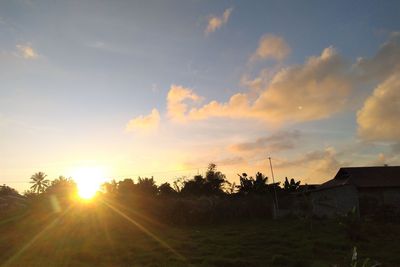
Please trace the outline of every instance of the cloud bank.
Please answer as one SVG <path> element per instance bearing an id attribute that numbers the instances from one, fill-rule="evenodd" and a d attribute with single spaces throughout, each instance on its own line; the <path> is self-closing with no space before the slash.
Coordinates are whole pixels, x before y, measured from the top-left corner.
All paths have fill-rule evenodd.
<path id="1" fill-rule="evenodd" d="M 280 125 L 326 119 L 345 110 L 357 110 L 358 135 L 363 141 L 400 143 L 400 126 L 397 121 L 400 113 L 400 39 L 398 35 L 393 35 L 388 41 L 381 46 L 372 58 L 360 58 L 353 64 L 341 56 L 333 46 L 327 47 L 318 55 L 310 56 L 304 63 L 291 65 L 270 71 L 261 71 L 258 77 L 251 80 L 247 78 L 241 83 L 253 90 L 233 94 L 226 102 L 214 100 L 204 103 L 204 98 L 196 93 L 193 89 L 175 84 L 171 85 L 167 97 L 167 118 L 174 122 L 185 123 L 213 118 L 246 119 L 257 120 L 268 125 Z M 260 40 L 259 46 L 254 54 L 250 57 L 259 60 L 275 59 L 282 60 L 290 53 L 290 48 L 281 37 L 272 35 L 264 35 Z M 247 151 L 259 148 L 277 149 L 273 144 L 272 137 L 263 137 L 251 142 L 232 145 L 231 149 L 238 151 Z M 362 95 L 362 87 L 378 84 L 372 94 L 366 98 L 365 102 L 355 105 L 353 101 L 355 97 Z M 225 17 L 229 18 L 230 10 Z M 141 121 L 148 116 L 140 117 Z M 291 146 L 290 141 L 286 146 Z"/>
<path id="2" fill-rule="evenodd" d="M 245 118 L 256 119 L 277 124 L 289 122 L 301 122 L 326 118 L 342 110 L 345 106 L 352 89 L 352 85 L 348 73 L 349 66 L 332 47 L 328 47 L 318 56 L 311 57 L 302 65 L 295 65 L 282 69 L 275 74 L 268 85 L 262 89 L 256 99 L 252 101 L 250 96 L 246 93 L 236 93 L 226 102 L 212 101 L 201 106 L 193 105 L 193 103 L 197 104 L 201 97 L 188 88 L 182 86 L 172 85 L 168 94 L 167 103 L 169 117 L 179 121 L 203 120 L 214 117 L 238 119 Z"/>

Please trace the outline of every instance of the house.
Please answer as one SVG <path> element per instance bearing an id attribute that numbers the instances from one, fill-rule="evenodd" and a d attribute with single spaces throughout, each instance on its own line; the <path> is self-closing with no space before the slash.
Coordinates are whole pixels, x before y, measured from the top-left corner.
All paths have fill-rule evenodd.
<path id="1" fill-rule="evenodd" d="M 355 208 L 359 216 L 367 216 L 374 215 L 385 210 L 389 210 L 394 213 L 400 212 L 400 166 L 383 166 L 381 167 L 349 167 L 341 168 L 333 179 L 322 184 L 312 191 L 310 193 L 313 213 L 318 216 L 332 217 L 338 214 L 345 214 Z"/>

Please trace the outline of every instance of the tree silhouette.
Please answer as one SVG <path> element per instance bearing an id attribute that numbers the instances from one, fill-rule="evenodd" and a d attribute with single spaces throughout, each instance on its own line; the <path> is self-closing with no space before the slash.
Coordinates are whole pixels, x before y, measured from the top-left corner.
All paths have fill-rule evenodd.
<path id="1" fill-rule="evenodd" d="M 19 196 L 19 194 L 15 189 L 8 186 L 4 184 L 1 186 L 0 187 L 0 196 L 10 196 L 8 195 L 15 196 Z"/>
<path id="2" fill-rule="evenodd" d="M 234 194 L 236 192 L 237 186 L 235 182 L 232 183 L 228 181 L 226 181 L 223 189 L 225 193 L 233 195 L 231 194 Z"/>
<path id="3" fill-rule="evenodd" d="M 184 176 L 176 178 L 173 182 L 173 187 L 176 192 L 180 193 L 182 189 L 184 186 L 186 179 L 186 178 L 187 177 Z"/>
<path id="4" fill-rule="evenodd" d="M 156 195 L 158 190 L 153 177 L 149 178 L 143 178 L 139 177 L 136 186 L 136 190 L 138 194 L 150 196 L 151 195 Z"/>
<path id="5" fill-rule="evenodd" d="M 205 178 L 205 190 L 207 194 L 212 195 L 224 194 L 222 187 L 226 182 L 226 176 L 222 173 L 216 169 L 216 164 L 212 163 L 210 163 L 207 170 Z"/>
<path id="6" fill-rule="evenodd" d="M 245 172 L 241 175 L 237 174 L 240 178 L 240 185 L 237 186 L 238 190 L 238 193 L 242 195 L 255 194 L 265 194 L 269 192 L 268 177 L 264 176 L 261 172 L 257 172 L 255 180 L 253 177 L 248 177 L 248 176 Z"/>
<path id="7" fill-rule="evenodd" d="M 107 182 L 103 183 L 101 187 L 104 192 L 111 195 L 115 195 L 118 191 L 118 184 L 120 184 L 116 182 L 115 179 L 114 179 L 109 182 Z"/>
<path id="8" fill-rule="evenodd" d="M 253 189 L 253 180 L 251 176 L 249 179 L 247 173 L 242 173 L 242 175 L 238 175 L 240 179 L 240 185 L 237 186 L 238 190 L 238 193 L 242 195 L 246 195 L 252 193 Z"/>
<path id="9" fill-rule="evenodd" d="M 127 178 L 122 181 L 118 182 L 118 193 L 123 194 L 131 194 L 135 192 L 136 186 L 133 180 L 129 178 Z"/>
<path id="10" fill-rule="evenodd" d="M 259 172 L 256 173 L 256 178 L 253 183 L 253 187 L 254 187 L 253 191 L 256 193 L 261 194 L 267 193 L 268 191 L 268 177 Z"/>
<path id="11" fill-rule="evenodd" d="M 207 170 L 205 177 L 201 175 L 194 175 L 193 179 L 185 180 L 182 187 L 180 192 L 184 195 L 192 195 L 196 196 L 207 195 L 221 195 L 225 193 L 223 189 L 225 184 L 227 184 L 226 176 L 222 173 L 216 169 L 216 165 L 214 163 L 210 163 Z"/>
<path id="12" fill-rule="evenodd" d="M 38 172 L 33 175 L 32 175 L 30 179 L 33 180 L 29 182 L 33 184 L 30 188 L 37 193 L 41 193 L 45 191 L 45 190 L 49 185 L 49 180 L 45 178 L 48 176 L 44 173 L 42 172 Z"/>
<path id="13" fill-rule="evenodd" d="M 56 194 L 57 195 L 62 196 L 66 196 L 71 195 L 77 191 L 77 187 L 76 183 L 71 179 L 73 178 L 67 178 L 63 176 L 59 176 L 58 178 L 52 181 L 50 185 L 46 188 L 46 193 Z"/>
<path id="14" fill-rule="evenodd" d="M 292 177 L 290 180 L 290 182 L 289 182 L 287 177 L 285 177 L 284 188 L 284 190 L 290 192 L 294 192 L 298 189 L 300 185 L 300 181 L 296 182 L 295 181 Z"/>
<path id="15" fill-rule="evenodd" d="M 192 179 L 190 179 L 183 182 L 183 188 L 182 186 L 180 193 L 181 191 L 182 195 L 191 195 L 198 196 L 206 194 L 205 185 L 206 181 L 203 177 L 202 175 L 197 175 Z"/>
<path id="16" fill-rule="evenodd" d="M 162 184 L 158 187 L 158 194 L 161 196 L 172 196 L 177 194 L 177 193 L 171 186 L 168 182 L 166 182 Z"/>

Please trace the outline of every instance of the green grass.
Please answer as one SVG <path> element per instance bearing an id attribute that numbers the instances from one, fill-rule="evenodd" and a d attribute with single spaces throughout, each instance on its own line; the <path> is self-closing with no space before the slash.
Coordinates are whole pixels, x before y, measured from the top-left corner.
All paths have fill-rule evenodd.
<path id="1" fill-rule="evenodd" d="M 124 214 L 133 220 L 131 221 L 103 205 L 75 206 L 62 215 L 42 212 L 30 212 L 9 216 L 0 220 L 0 263 L 4 266 L 223 266 L 334 266 L 349 266 L 353 246 L 357 246 L 360 259 L 368 257 L 385 264 L 384 266 L 400 266 L 400 255 L 398 255 L 398 238 L 400 234 L 400 225 L 391 224 L 363 223 L 360 229 L 361 241 L 354 242 L 348 238 L 344 229 L 335 221 L 315 221 L 311 223 L 295 219 L 269 220 L 246 220 L 213 225 L 187 226 L 175 227 L 145 218 L 126 208 L 117 208 Z M 138 223 L 146 229 L 147 234 L 134 223 Z"/>

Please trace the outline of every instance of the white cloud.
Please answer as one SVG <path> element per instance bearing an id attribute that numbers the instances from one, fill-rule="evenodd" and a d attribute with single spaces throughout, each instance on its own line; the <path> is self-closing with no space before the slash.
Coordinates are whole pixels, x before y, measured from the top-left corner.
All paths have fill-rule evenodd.
<path id="1" fill-rule="evenodd" d="M 18 48 L 19 55 L 26 59 L 35 59 L 39 57 L 38 53 L 28 44 L 25 45 L 19 44 L 15 46 Z"/>
<path id="2" fill-rule="evenodd" d="M 158 110 L 154 108 L 151 112 L 151 113 L 145 116 L 142 115 L 135 118 L 129 121 L 126 126 L 126 131 L 132 132 L 135 131 L 148 132 L 156 130 L 158 128 L 160 121 L 160 115 Z"/>
<path id="3" fill-rule="evenodd" d="M 257 49 L 250 58 L 250 61 L 253 62 L 258 60 L 273 59 L 280 61 L 284 60 L 290 53 L 291 51 L 290 47 L 282 37 L 269 34 L 265 34 L 267 35 L 262 36 L 259 42 L 258 48 Z"/>
<path id="4" fill-rule="evenodd" d="M 357 113 L 358 133 L 361 138 L 368 141 L 379 141 L 400 142 L 400 126 L 399 122 L 400 108 L 400 71 L 393 74 L 376 88 L 371 96 L 368 97 L 363 106 Z"/>
<path id="5" fill-rule="evenodd" d="M 214 32 L 218 29 L 220 28 L 227 23 L 231 14 L 233 10 L 233 8 L 229 8 L 225 10 L 221 16 L 219 16 L 211 15 L 208 20 L 208 24 L 205 30 L 205 33 L 208 34 Z"/>

